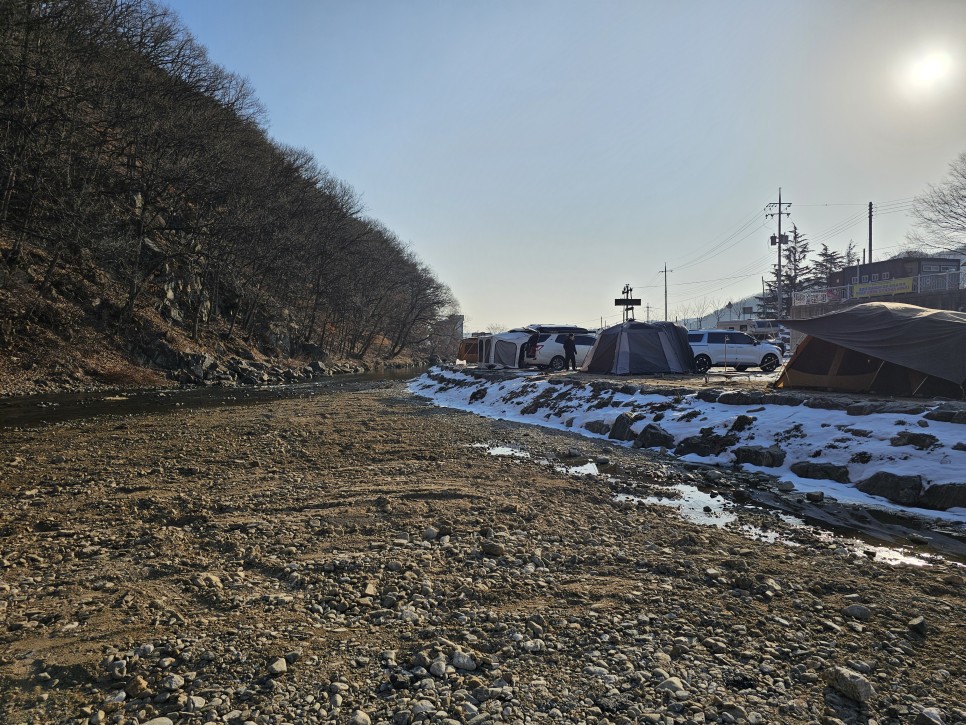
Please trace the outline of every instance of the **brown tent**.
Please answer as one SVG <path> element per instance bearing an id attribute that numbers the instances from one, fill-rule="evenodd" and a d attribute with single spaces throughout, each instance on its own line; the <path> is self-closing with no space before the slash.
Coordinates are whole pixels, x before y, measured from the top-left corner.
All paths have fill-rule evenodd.
<path id="1" fill-rule="evenodd" d="M 895 395 L 942 395 L 962 397 L 966 383 L 966 313 L 929 309 L 905 304 L 877 302 L 857 305 L 823 316 L 805 320 L 785 320 L 784 325 L 807 335 L 785 367 L 775 387 L 804 387 L 856 392 L 877 392 Z"/>
<path id="2" fill-rule="evenodd" d="M 479 360 L 479 338 L 475 337 L 470 337 L 462 339 L 459 345 L 457 358 L 464 361 L 469 364 L 477 363 Z"/>

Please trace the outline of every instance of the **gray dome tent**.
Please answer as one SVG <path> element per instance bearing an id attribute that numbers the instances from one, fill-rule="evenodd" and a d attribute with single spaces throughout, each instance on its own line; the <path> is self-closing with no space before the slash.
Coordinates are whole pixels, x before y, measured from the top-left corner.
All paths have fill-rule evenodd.
<path id="1" fill-rule="evenodd" d="M 581 369 L 588 372 L 619 374 L 686 373 L 693 371 L 693 354 L 688 343 L 687 330 L 682 326 L 668 322 L 645 323 L 631 320 L 602 330 L 587 356 Z"/>

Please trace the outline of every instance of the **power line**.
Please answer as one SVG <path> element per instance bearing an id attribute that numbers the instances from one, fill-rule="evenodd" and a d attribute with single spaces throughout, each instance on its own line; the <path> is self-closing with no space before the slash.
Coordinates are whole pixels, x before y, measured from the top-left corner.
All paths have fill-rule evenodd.
<path id="1" fill-rule="evenodd" d="M 699 299 L 713 293 L 722 291 L 738 284 L 751 277 L 759 276 L 768 270 L 768 264 L 761 268 L 761 266 L 754 271 L 742 277 L 738 278 L 733 282 L 707 291 L 700 295 L 696 295 L 674 301 L 676 305 L 679 305 Z M 770 254 L 766 256 L 770 257 Z"/>
<path id="2" fill-rule="evenodd" d="M 842 206 L 867 206 L 867 202 L 860 202 L 812 203 L 800 203 L 796 202 L 796 207 L 819 207 Z M 916 197 L 910 197 L 906 198 L 884 201 L 880 203 L 886 205 L 896 203 L 902 203 L 915 201 Z"/>
<path id="3" fill-rule="evenodd" d="M 846 232 L 859 223 L 866 219 L 866 212 L 862 211 L 852 215 L 814 236 L 810 241 L 817 244 L 822 243 Z"/>
<path id="4" fill-rule="evenodd" d="M 758 217 L 759 212 L 755 211 L 754 214 L 745 221 L 735 230 L 719 241 L 714 243 L 708 248 L 689 259 L 681 263 L 676 265 L 676 269 L 681 270 L 686 269 L 707 260 L 733 246 L 728 244 L 732 239 L 753 224 Z"/>

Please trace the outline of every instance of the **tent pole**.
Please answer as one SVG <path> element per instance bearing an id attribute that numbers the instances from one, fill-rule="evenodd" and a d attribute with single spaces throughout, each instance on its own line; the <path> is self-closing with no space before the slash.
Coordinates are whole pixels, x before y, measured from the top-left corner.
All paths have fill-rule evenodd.
<path id="1" fill-rule="evenodd" d="M 911 395 L 916 397 L 920 390 L 929 379 L 929 375 L 923 375 L 922 379 L 914 388 Z"/>
<path id="2" fill-rule="evenodd" d="M 875 385 L 878 377 L 885 364 L 885 360 L 880 360 L 880 363 L 871 381 L 870 381 L 868 390 L 871 391 Z"/>

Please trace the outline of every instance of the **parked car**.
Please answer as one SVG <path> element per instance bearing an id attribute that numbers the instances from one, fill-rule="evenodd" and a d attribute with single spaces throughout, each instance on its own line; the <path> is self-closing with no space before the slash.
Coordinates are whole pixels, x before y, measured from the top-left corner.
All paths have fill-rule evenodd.
<path id="1" fill-rule="evenodd" d="M 574 325 L 558 324 L 535 323 L 528 325 L 525 329 L 532 330 L 541 333 L 566 333 L 583 334 L 592 333 L 593 331 L 585 327 Z"/>
<path id="2" fill-rule="evenodd" d="M 767 337 L 758 337 L 754 337 L 760 342 L 777 347 L 781 353 L 783 358 L 788 349 L 788 344 L 779 337 L 775 337 L 771 336 Z"/>
<path id="3" fill-rule="evenodd" d="M 775 320 L 728 320 L 718 322 L 717 330 L 731 330 L 745 332 L 757 340 L 778 347 L 783 357 L 789 346 L 786 334 L 783 327 Z"/>
<path id="4" fill-rule="evenodd" d="M 766 372 L 772 372 L 780 365 L 783 352 L 774 345 L 764 343 L 745 333 L 731 330 L 699 330 L 688 332 L 688 340 L 693 352 L 695 369 L 699 372 L 705 372 L 713 366 L 733 367 L 740 372 L 752 367 L 757 367 Z"/>
<path id="5" fill-rule="evenodd" d="M 526 364 L 549 368 L 555 371 L 563 370 L 566 362 L 563 344 L 570 332 L 539 332 L 535 342 L 526 347 L 525 360 Z M 579 367 L 596 340 L 596 333 L 584 330 L 584 332 L 575 332 L 576 352 L 576 360 Z"/>

